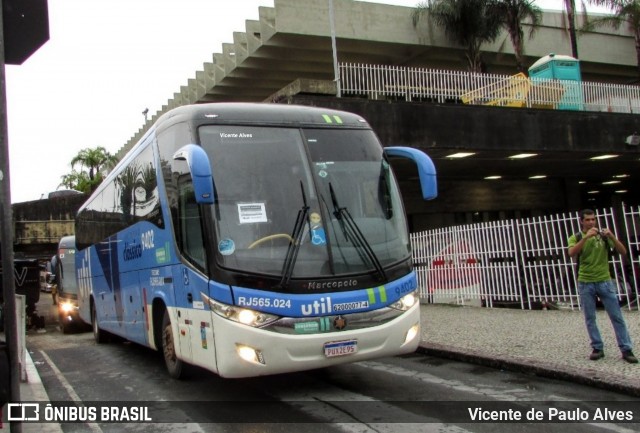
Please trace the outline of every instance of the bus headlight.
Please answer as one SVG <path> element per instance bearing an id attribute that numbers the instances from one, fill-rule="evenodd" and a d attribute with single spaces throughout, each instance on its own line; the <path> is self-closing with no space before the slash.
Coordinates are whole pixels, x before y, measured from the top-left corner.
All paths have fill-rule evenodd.
<path id="1" fill-rule="evenodd" d="M 279 319 L 279 317 L 271 314 L 248 309 L 222 303 L 204 295 L 202 295 L 209 305 L 213 312 L 224 318 L 246 325 L 258 328 L 263 327 Z"/>
<path id="2" fill-rule="evenodd" d="M 75 308 L 74 304 L 70 302 L 61 302 L 59 306 L 60 311 L 63 313 L 68 314 L 72 312 Z"/>
<path id="3" fill-rule="evenodd" d="M 404 296 L 394 303 L 390 305 L 390 307 L 399 310 L 403 311 L 407 311 L 417 303 L 419 302 L 419 294 L 417 290 Z"/>

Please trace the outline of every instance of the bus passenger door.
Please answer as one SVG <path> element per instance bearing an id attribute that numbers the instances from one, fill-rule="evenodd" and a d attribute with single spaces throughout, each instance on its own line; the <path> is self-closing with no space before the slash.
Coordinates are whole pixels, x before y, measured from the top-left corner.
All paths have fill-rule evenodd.
<path id="1" fill-rule="evenodd" d="M 179 251 L 181 264 L 174 266 L 174 284 L 176 311 L 174 317 L 177 323 L 179 347 L 181 359 L 217 372 L 210 310 L 203 300 L 201 293 L 209 297 L 207 270 L 207 262 L 201 216 L 201 207 L 213 203 L 214 193 L 211 168 L 207 155 L 200 146 L 190 144 L 183 147 L 175 153 L 171 166 L 175 185 L 172 214 L 176 243 Z"/>
<path id="2" fill-rule="evenodd" d="M 175 273 L 174 277 L 178 327 L 179 331 L 180 351 L 184 360 L 203 367 L 216 371 L 215 352 L 211 319 L 211 312 L 205 304 L 202 295 L 209 296 L 209 282 L 206 274 L 207 264 L 200 210 L 200 205 L 196 202 L 193 184 L 189 175 L 178 180 L 178 213 L 176 221 L 176 236 L 178 245 L 182 258 L 183 264 L 175 267 Z"/>
<path id="3" fill-rule="evenodd" d="M 191 347 L 192 335 L 192 318 L 190 312 L 190 306 L 192 302 L 193 296 L 190 284 L 191 276 L 186 267 L 182 265 L 175 265 L 173 275 L 175 295 L 175 311 L 171 318 L 177 325 L 173 328 L 178 330 L 178 334 L 174 338 L 174 344 L 176 344 L 180 359 L 189 363 L 193 362 L 193 357 Z"/>
<path id="4" fill-rule="evenodd" d="M 184 361 L 210 369 L 216 369 L 215 350 L 211 321 L 211 311 L 207 309 L 201 295 L 203 293 L 208 296 L 208 282 L 203 275 L 186 266 L 179 266 L 175 268 L 180 274 L 175 276 L 176 316 L 181 357 Z"/>

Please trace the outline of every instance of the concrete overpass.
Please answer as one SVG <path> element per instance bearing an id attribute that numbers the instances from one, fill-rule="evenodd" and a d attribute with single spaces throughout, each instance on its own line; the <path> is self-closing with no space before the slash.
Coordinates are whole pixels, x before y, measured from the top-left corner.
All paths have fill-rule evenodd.
<path id="1" fill-rule="evenodd" d="M 236 32 L 195 72 L 131 138 L 117 154 L 121 158 L 163 113 L 180 105 L 208 102 L 239 101 L 292 103 L 333 107 L 359 113 L 369 120 L 384 144 L 408 145 L 423 149 L 431 155 L 437 166 L 441 193 L 437 200 L 426 204 L 417 199 L 411 167 L 396 166 L 413 230 L 482 220 L 533 215 L 576 209 L 584 205 L 603 206 L 622 200 L 632 204 L 640 204 L 639 149 L 624 144 L 624 137 L 640 130 L 640 116 L 633 114 L 591 113 L 470 106 L 413 102 L 379 101 L 350 97 L 336 98 L 331 45 L 328 1 L 308 0 L 274 0 L 274 7 L 260 7 L 258 20 L 247 20 L 244 31 Z M 451 44 L 440 29 L 424 22 L 415 30 L 411 18 L 413 8 L 347 0 L 334 0 L 338 61 L 346 62 L 465 70 L 462 48 Z M 73 216 L 84 199 L 75 197 L 72 202 L 43 200 L 13 205 L 15 227 L 16 251 L 31 257 L 51 257 L 61 236 L 73 233 Z M 580 35 L 579 43 L 583 80 L 629 84 L 637 79 L 636 56 L 633 36 L 625 27 Z M 526 41 L 527 67 L 549 52 L 570 54 L 570 45 L 562 13 L 545 12 L 542 25 L 532 39 Z M 511 74 L 516 73 L 513 52 L 507 35 L 503 33 L 493 45 L 484 47 L 484 58 L 490 73 Z M 464 160 L 453 160 L 446 155 L 462 150 L 476 152 L 476 157 Z M 508 157 L 519 152 L 536 152 L 539 157 L 518 161 Z M 604 153 L 619 154 L 615 160 L 594 162 L 589 158 Z M 620 186 L 603 187 L 601 183 L 626 173 Z M 504 178 L 490 183 L 484 177 L 499 172 Z M 545 179 L 531 180 L 530 175 L 547 172 Z M 595 197 L 589 194 L 595 187 L 603 192 Z M 614 189 L 627 190 L 626 194 L 616 194 Z"/>
<path id="2" fill-rule="evenodd" d="M 640 201 L 637 185 L 638 148 L 624 145 L 624 137 L 640 130 L 639 116 L 607 113 L 582 113 L 389 101 L 379 102 L 356 98 L 336 98 L 331 82 L 334 78 L 328 2 L 313 0 L 274 0 L 274 7 L 260 7 L 258 20 L 247 20 L 244 31 L 236 33 L 195 72 L 131 138 L 118 153 L 121 158 L 160 116 L 176 106 L 195 103 L 241 101 L 295 103 L 329 106 L 358 112 L 368 119 L 385 144 L 404 144 L 424 149 L 434 158 L 442 187 L 441 198 L 427 206 L 417 202 L 410 191 L 405 198 L 414 228 L 463 222 L 478 218 L 485 220 L 508 216 L 534 215 L 553 211 L 574 210 L 585 205 L 602 206 L 621 200 L 633 203 Z M 466 66 L 462 49 L 449 41 L 440 29 L 424 21 L 415 29 L 411 17 L 413 8 L 347 0 L 333 0 L 339 62 L 349 62 L 464 70 Z M 578 42 L 583 80 L 628 84 L 637 80 L 636 52 L 632 34 L 623 26 L 619 30 L 607 29 L 581 35 Z M 545 11 L 541 26 L 525 46 L 527 67 L 549 52 L 570 54 L 570 44 L 563 13 Z M 483 47 L 488 73 L 515 74 L 513 50 L 507 35 L 503 33 L 493 45 Z M 626 175 L 621 186 L 610 187 L 597 196 L 588 194 L 616 175 Z M 446 156 L 460 150 L 476 152 L 481 156 L 464 161 L 454 161 Z M 524 161 L 508 161 L 510 155 L 526 151 L 539 153 L 539 157 Z M 594 163 L 590 158 L 606 152 L 619 154 L 615 160 Z M 489 184 L 482 178 L 498 171 L 503 175 L 502 181 Z M 411 190 L 410 173 L 400 171 L 406 192 Z M 527 177 L 544 171 L 548 178 L 533 182 Z M 621 195 L 615 189 L 628 191 Z"/>
<path id="3" fill-rule="evenodd" d="M 274 7 L 259 7 L 259 20 L 247 20 L 244 31 L 233 32 L 229 42 L 222 44 L 220 51 L 212 53 L 212 59 L 203 59 L 203 68 L 185 81 L 158 111 L 133 135 L 120 152 L 120 156 L 138 140 L 160 115 L 174 107 L 188 104 L 208 102 L 260 102 L 297 79 L 333 80 L 334 76 L 328 1 L 308 0 L 274 0 Z M 466 66 L 463 50 L 449 41 L 440 28 L 428 25 L 428 21 L 421 22 L 417 29 L 413 27 L 411 15 L 414 8 L 348 0 L 334 0 L 334 11 L 338 57 L 338 61 L 375 64 L 410 66 L 455 70 L 464 70 Z M 637 79 L 636 56 L 633 35 L 623 26 L 618 30 L 610 29 L 581 35 L 578 41 L 583 79 L 589 81 L 627 83 Z M 571 54 L 570 44 L 563 13 L 545 11 L 541 26 L 525 46 L 527 67 L 548 53 Z M 516 74 L 513 50 L 507 34 L 503 33 L 494 44 L 482 47 L 489 73 Z M 525 35 L 529 35 L 529 28 L 525 27 Z"/>
<path id="4" fill-rule="evenodd" d="M 74 221 L 76 212 L 87 198 L 86 194 L 75 194 L 12 204 L 14 243 L 14 252 L 17 258 L 21 257 L 38 259 L 43 262 L 51 258 L 56 252 L 60 238 L 74 234 Z"/>

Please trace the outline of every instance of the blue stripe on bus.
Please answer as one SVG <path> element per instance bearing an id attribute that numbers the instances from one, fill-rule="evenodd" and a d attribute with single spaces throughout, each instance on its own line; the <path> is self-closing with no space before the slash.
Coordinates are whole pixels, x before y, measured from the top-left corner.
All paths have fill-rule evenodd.
<path id="1" fill-rule="evenodd" d="M 226 304 L 233 305 L 233 295 L 231 291 L 231 287 L 226 284 L 222 284 L 214 281 L 210 281 L 209 285 L 210 295 L 213 298 L 221 302 Z"/>
<path id="2" fill-rule="evenodd" d="M 233 286 L 232 289 L 235 305 L 261 311 L 289 317 L 311 317 L 332 314 L 345 314 L 378 309 L 394 303 L 407 294 L 417 290 L 417 281 L 415 271 L 395 281 L 374 288 L 376 293 L 386 292 L 386 298 L 379 295 L 372 301 L 369 296 L 369 289 L 363 289 L 343 292 L 310 294 L 284 294 Z M 213 298 L 222 300 L 216 296 L 225 292 L 221 288 L 217 288 Z"/>

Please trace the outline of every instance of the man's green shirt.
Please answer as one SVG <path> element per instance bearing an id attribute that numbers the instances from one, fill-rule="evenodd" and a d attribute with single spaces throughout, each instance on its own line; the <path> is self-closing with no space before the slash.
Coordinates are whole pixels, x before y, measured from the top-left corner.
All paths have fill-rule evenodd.
<path id="1" fill-rule="evenodd" d="M 578 282 L 598 282 L 607 281 L 611 279 L 609 268 L 609 255 L 608 250 L 614 247 L 613 242 L 609 239 L 604 239 L 600 236 L 596 236 L 586 239 L 586 233 L 582 232 L 582 237 L 586 240 L 580 253 L 576 259 L 579 260 L 579 265 Z M 568 243 L 569 248 L 573 247 L 577 242 L 575 234 L 569 238 Z"/>

